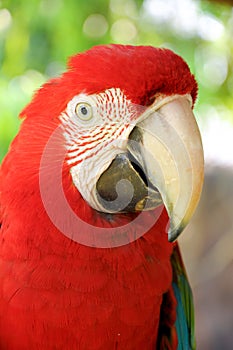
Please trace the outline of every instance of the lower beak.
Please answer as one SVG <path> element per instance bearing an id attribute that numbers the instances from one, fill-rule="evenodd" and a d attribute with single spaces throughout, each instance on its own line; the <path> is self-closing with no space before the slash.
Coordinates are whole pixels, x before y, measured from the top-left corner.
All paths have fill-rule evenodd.
<path id="1" fill-rule="evenodd" d="M 168 232 L 169 240 L 173 241 L 181 233 L 193 214 L 200 198 L 203 183 L 204 165 L 202 143 L 198 127 L 187 96 L 177 96 L 159 108 L 155 105 L 148 108 L 141 117 L 139 122 L 130 134 L 126 153 L 119 155 L 97 181 L 97 194 L 102 207 L 107 208 L 112 205 L 111 212 L 148 210 L 164 203 L 170 218 L 170 227 Z"/>

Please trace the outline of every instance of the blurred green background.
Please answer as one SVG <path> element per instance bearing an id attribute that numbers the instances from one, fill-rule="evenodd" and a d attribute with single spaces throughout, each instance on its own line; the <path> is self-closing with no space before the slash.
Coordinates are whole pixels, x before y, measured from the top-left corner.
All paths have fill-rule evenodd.
<path id="1" fill-rule="evenodd" d="M 198 122 L 202 133 L 206 162 L 206 179 L 202 198 L 197 213 L 181 239 L 184 257 L 194 290 L 196 307 L 197 339 L 198 349 L 232 349 L 233 315 L 233 266 L 232 262 L 233 232 L 232 210 L 233 204 L 233 75 L 233 16 L 232 1 L 165 0 L 87 0 L 49 0 L 13 1 L 1 0 L 0 5 L 0 161 L 6 153 L 10 142 L 19 129 L 18 114 L 25 104 L 29 102 L 34 91 L 49 78 L 60 74 L 65 68 L 67 57 L 73 54 L 87 49 L 96 44 L 113 43 L 153 45 L 171 48 L 187 61 L 199 84 L 199 95 L 195 110 Z"/>

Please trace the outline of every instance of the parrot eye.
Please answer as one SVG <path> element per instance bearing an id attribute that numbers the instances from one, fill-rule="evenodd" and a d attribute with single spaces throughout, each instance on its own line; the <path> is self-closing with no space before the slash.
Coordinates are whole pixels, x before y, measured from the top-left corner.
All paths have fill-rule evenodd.
<path id="1" fill-rule="evenodd" d="M 78 117 L 83 121 L 87 121 L 91 119 L 93 115 L 92 106 L 90 104 L 81 102 L 83 103 L 78 103 L 75 108 L 75 112 Z"/>

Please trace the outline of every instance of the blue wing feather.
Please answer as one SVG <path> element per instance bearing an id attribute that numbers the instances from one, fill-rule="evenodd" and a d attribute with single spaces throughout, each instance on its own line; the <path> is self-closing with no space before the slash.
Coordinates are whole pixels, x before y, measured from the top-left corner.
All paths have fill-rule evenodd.
<path id="1" fill-rule="evenodd" d="M 189 284 L 183 262 L 180 253 L 179 248 L 177 243 L 174 244 L 174 249 L 171 260 L 173 269 L 173 284 L 172 284 L 175 297 L 177 302 L 176 313 L 176 321 L 175 326 L 177 334 L 178 342 L 178 346 L 177 350 L 196 350 L 196 345 L 194 333 L 194 312 L 192 292 Z"/>

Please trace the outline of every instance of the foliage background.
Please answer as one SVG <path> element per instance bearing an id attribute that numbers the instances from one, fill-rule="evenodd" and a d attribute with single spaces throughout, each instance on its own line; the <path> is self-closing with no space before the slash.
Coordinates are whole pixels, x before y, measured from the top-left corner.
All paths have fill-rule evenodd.
<path id="1" fill-rule="evenodd" d="M 101 0 L 97 1 L 91 0 L 35 0 L 27 1 L 1 0 L 0 5 L 0 161 L 6 153 L 10 142 L 19 129 L 18 114 L 25 104 L 29 102 L 33 92 L 49 78 L 58 75 L 64 70 L 67 57 L 73 54 L 87 49 L 96 44 L 109 43 L 128 43 L 169 47 L 182 56 L 187 61 L 199 84 L 199 96 L 196 106 L 196 114 L 202 133 L 206 159 L 206 180 L 200 206 L 192 222 L 181 239 L 186 264 L 194 290 L 196 309 L 198 349 L 232 349 L 231 335 L 233 330 L 233 266 L 232 262 L 233 228 L 232 212 L 233 200 L 232 178 L 233 159 L 232 155 L 233 145 L 233 31 L 233 11 L 229 3 L 197 0 Z"/>

